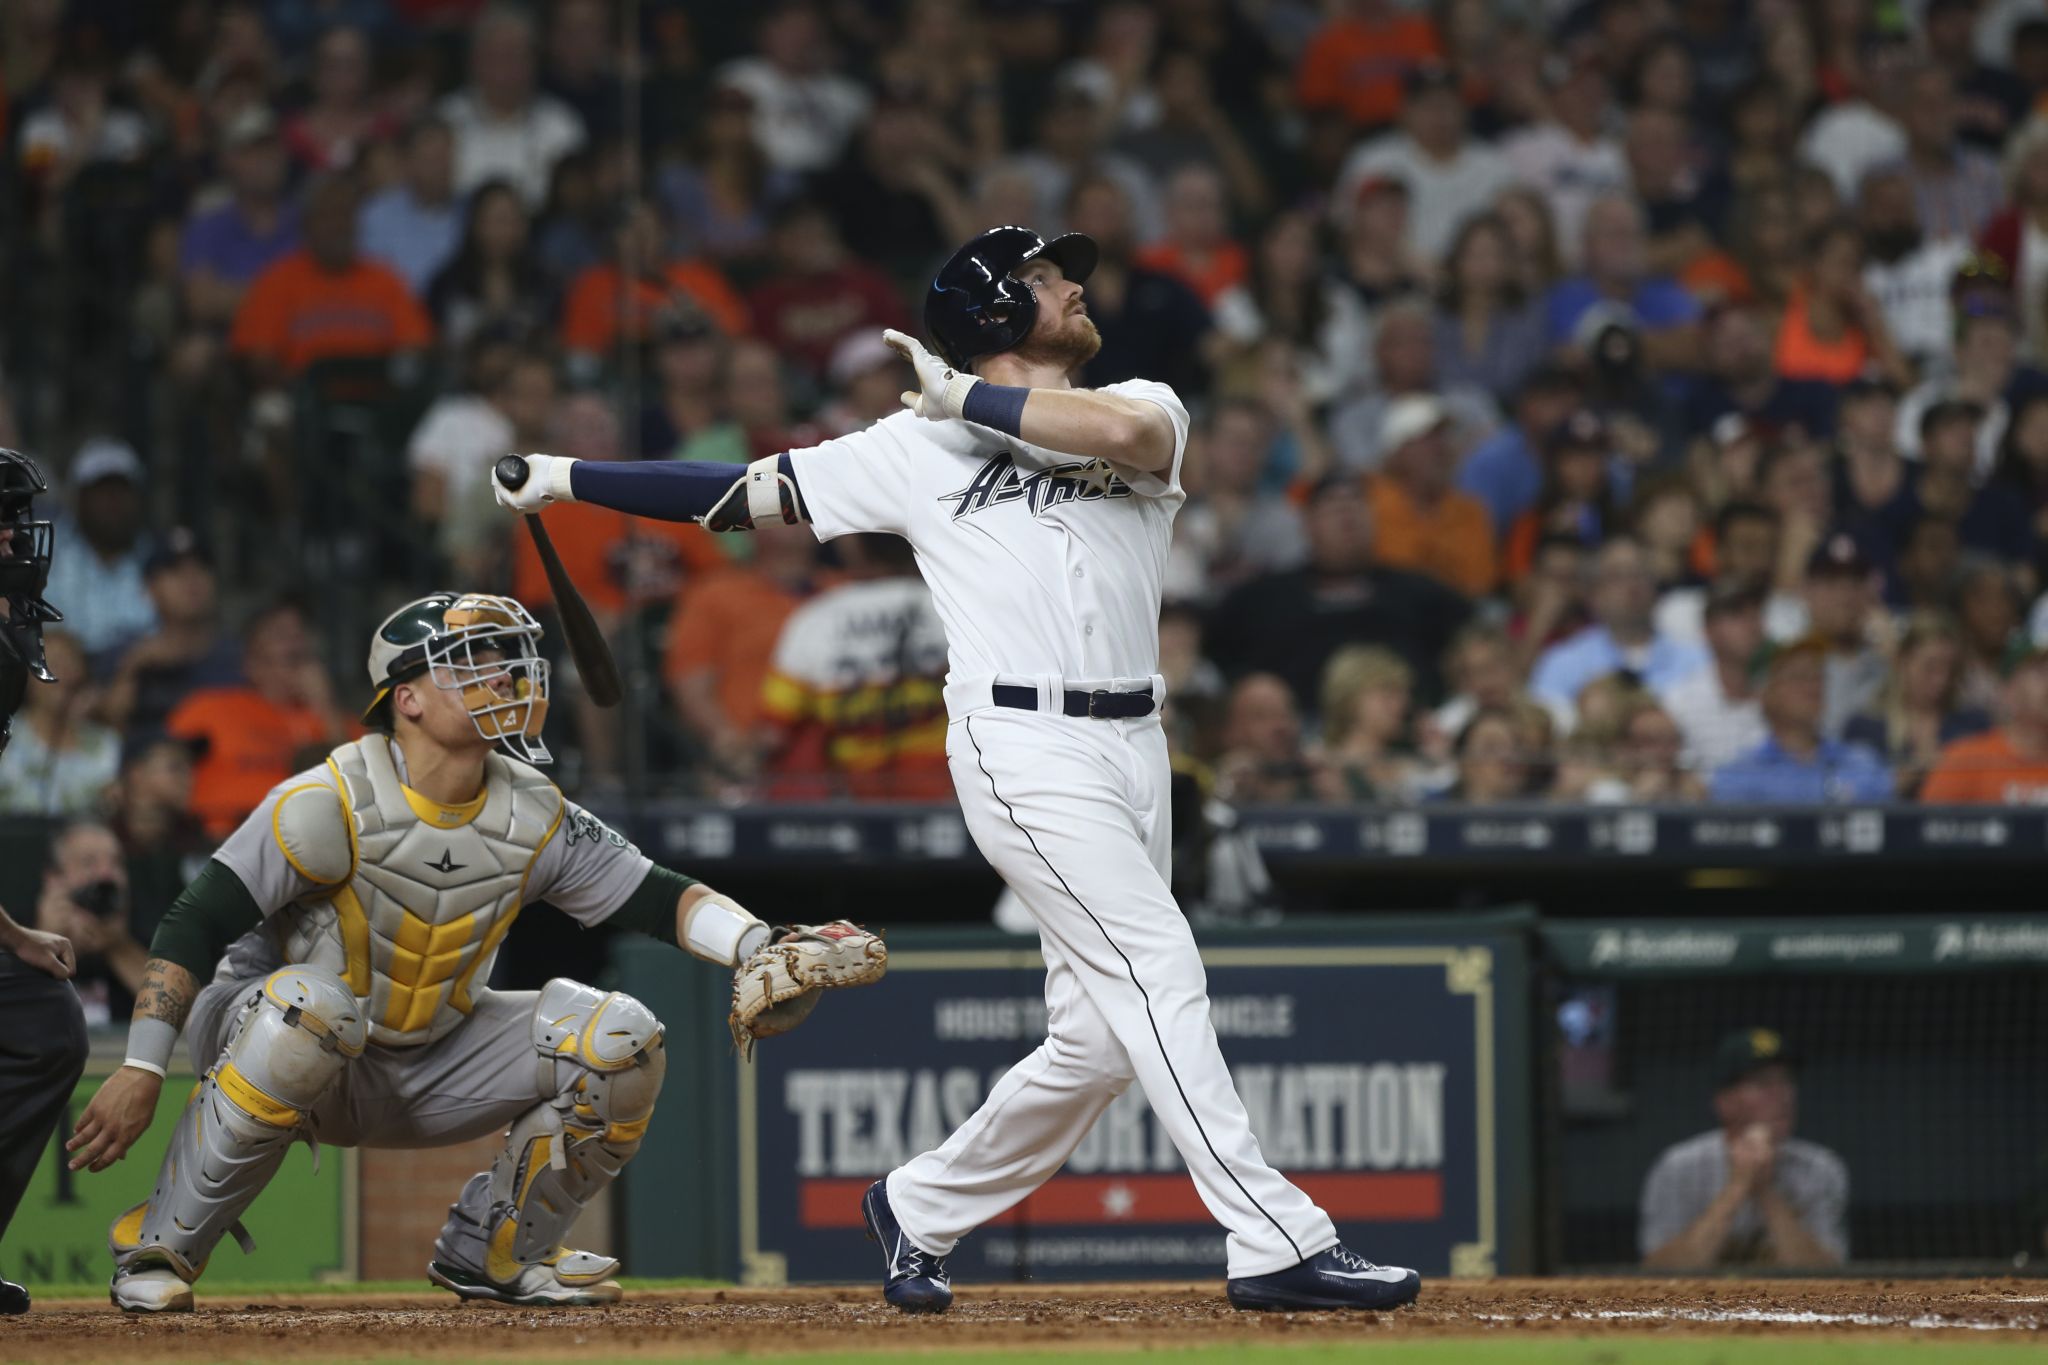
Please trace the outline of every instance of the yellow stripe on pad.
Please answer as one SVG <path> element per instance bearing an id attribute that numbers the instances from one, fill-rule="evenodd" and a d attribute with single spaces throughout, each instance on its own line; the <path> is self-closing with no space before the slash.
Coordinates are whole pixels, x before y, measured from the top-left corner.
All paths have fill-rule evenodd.
<path id="1" fill-rule="evenodd" d="M 251 1116 L 274 1127 L 287 1128 L 296 1126 L 300 1116 L 300 1111 L 271 1097 L 259 1089 L 242 1074 L 232 1062 L 223 1062 L 214 1073 L 214 1079 L 226 1096 Z"/>

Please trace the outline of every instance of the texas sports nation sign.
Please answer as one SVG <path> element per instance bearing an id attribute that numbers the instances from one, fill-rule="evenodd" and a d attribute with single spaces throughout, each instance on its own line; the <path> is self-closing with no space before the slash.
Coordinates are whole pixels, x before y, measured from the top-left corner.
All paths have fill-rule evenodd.
<path id="1" fill-rule="evenodd" d="M 1477 943 L 1379 947 L 1305 943 L 1294 947 L 1224 948 L 1205 951 L 1215 1027 L 1264 1154 L 1331 1214 L 1345 1239 L 1368 1256 L 1435 1274 L 1492 1274 L 1502 1240 L 1493 947 Z M 860 1220 L 860 1197 L 871 1182 L 944 1138 L 973 1112 L 1001 1074 L 1034 1050 L 1046 1033 L 1041 964 L 1035 950 L 892 952 L 887 989 L 833 993 L 809 1027 L 775 1040 L 739 1071 L 741 1270 L 750 1283 L 846 1279 L 876 1258 Z M 1209 1218 L 1180 1157 L 1135 1083 L 1100 1118 L 1060 1173 L 1005 1216 L 966 1239 L 950 1260 L 959 1279 L 988 1281 L 1214 1277 L 1224 1266 L 1224 1231 Z"/>

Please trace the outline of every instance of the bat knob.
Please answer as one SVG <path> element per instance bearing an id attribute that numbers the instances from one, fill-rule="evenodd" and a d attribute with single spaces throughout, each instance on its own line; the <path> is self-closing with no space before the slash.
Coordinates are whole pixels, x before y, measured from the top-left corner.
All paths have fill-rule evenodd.
<path id="1" fill-rule="evenodd" d="M 495 471 L 498 483 L 509 491 L 518 491 L 525 483 L 529 476 L 529 466 L 524 458 L 515 454 L 510 454 L 497 461 Z"/>

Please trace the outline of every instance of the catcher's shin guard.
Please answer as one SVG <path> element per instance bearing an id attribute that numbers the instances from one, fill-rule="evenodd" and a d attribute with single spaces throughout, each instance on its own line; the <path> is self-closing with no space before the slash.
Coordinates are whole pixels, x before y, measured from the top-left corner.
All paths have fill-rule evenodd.
<path id="1" fill-rule="evenodd" d="M 468 1181 L 436 1241 L 429 1277 L 462 1295 L 520 1302 L 589 1303 L 614 1301 L 620 1291 L 609 1278 L 619 1264 L 613 1259 L 565 1249 L 561 1244 L 580 1212 L 614 1177 L 640 1146 L 665 1074 L 664 1028 L 648 1008 L 631 997 L 557 978 L 542 990 L 533 1021 L 534 1042 L 556 1096 L 517 1118 L 493 1167 Z"/>
<path id="2" fill-rule="evenodd" d="M 245 1001 L 220 1059 L 195 1088 L 174 1131 L 150 1198 L 124 1213 L 110 1228 L 109 1242 L 117 1267 L 111 1291 L 117 1305 L 138 1310 L 190 1306 L 189 1284 L 198 1277 L 221 1237 L 233 1229 L 246 1250 L 252 1246 L 238 1219 L 272 1177 L 303 1125 L 305 1113 L 328 1091 L 365 1044 L 367 1030 L 355 997 L 338 977 L 321 969 L 296 965 L 274 972 Z"/>

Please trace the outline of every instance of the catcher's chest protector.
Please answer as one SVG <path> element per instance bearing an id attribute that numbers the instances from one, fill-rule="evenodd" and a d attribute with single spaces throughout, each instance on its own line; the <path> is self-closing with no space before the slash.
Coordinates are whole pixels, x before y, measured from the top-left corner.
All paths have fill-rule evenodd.
<path id="1" fill-rule="evenodd" d="M 279 936 L 289 962 L 324 965 L 343 977 L 364 1006 L 370 1042 L 389 1047 L 426 1044 L 450 1032 L 468 1012 L 519 909 L 527 874 L 563 818 L 564 800 L 552 782 L 528 765 L 495 753 L 487 757 L 482 799 L 459 808 L 441 807 L 404 787 L 381 734 L 335 749 L 328 766 L 351 827 L 354 866 L 345 881 L 280 913 Z M 329 798 L 310 794 L 280 802 L 278 834 L 288 847 L 297 819 L 334 818 Z"/>

